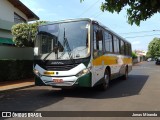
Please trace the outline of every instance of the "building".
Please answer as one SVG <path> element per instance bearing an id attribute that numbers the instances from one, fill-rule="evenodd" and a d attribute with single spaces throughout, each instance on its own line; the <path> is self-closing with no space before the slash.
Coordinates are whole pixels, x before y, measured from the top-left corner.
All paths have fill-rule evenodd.
<path id="1" fill-rule="evenodd" d="M 146 58 L 146 56 L 147 52 L 145 51 L 140 50 L 136 50 L 134 51 L 137 56 L 138 62 L 144 61 Z"/>
<path id="2" fill-rule="evenodd" d="M 135 53 L 140 56 L 146 56 L 147 52 L 142 50 L 135 50 Z"/>
<path id="3" fill-rule="evenodd" d="M 11 29 L 13 25 L 18 23 L 31 21 L 38 20 L 39 20 L 39 17 L 23 4 L 21 1 L 17 0 L 0 0 L 0 45 L 14 45 L 13 40 L 12 42 L 12 38 Z"/>

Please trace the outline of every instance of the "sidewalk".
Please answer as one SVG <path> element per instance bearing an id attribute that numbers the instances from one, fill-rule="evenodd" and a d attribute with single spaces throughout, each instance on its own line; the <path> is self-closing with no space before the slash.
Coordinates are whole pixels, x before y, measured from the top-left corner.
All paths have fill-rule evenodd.
<path id="1" fill-rule="evenodd" d="M 139 62 L 132 65 L 134 66 L 138 66 L 145 62 L 146 61 L 141 61 L 143 62 Z"/>
<path id="2" fill-rule="evenodd" d="M 34 78 L 30 78 L 32 79 L 27 79 L 23 80 L 19 81 L 21 80 L 17 81 L 14 81 L 0 82 L 0 92 L 5 91 L 18 89 L 23 88 L 34 86 Z"/>

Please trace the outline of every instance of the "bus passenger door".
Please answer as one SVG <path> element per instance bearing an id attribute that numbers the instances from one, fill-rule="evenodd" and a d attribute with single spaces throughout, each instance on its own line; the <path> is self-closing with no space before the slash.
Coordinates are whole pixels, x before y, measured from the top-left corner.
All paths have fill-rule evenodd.
<path id="1" fill-rule="evenodd" d="M 92 63 L 93 67 L 92 72 L 92 86 L 96 83 L 102 78 L 103 78 L 104 74 L 103 69 L 104 69 L 103 67 L 104 61 L 102 61 L 103 51 L 103 32 L 96 24 L 94 27 L 94 34 L 93 45 L 94 43 L 93 52 L 93 59 Z"/>

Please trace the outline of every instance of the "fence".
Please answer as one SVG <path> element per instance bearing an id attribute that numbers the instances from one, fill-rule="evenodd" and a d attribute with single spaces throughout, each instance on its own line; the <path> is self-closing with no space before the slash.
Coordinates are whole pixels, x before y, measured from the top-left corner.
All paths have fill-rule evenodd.
<path id="1" fill-rule="evenodd" d="M 0 46 L 0 60 L 14 60 L 12 59 L 17 60 L 33 60 L 33 48 L 21 48 L 6 46 Z"/>
<path id="2" fill-rule="evenodd" d="M 28 78 L 34 77 L 33 76 L 33 48 L 21 48 L 6 46 L 0 46 L 0 82 L 6 81 L 21 80 Z"/>

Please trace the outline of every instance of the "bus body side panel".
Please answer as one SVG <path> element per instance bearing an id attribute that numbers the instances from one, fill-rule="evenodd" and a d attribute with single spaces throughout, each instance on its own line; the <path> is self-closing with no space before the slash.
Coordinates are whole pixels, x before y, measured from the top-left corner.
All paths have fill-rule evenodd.
<path id="1" fill-rule="evenodd" d="M 106 54 L 104 55 L 92 60 L 92 64 L 93 68 L 92 73 L 92 86 L 94 86 L 102 83 L 103 82 L 102 79 L 104 75 L 105 70 L 107 66 L 110 67 L 111 80 L 114 79 L 118 78 L 119 77 L 124 75 L 125 74 L 126 66 L 128 66 L 128 71 L 129 73 L 132 69 L 132 58 L 130 57 L 125 56 L 121 55 L 111 54 Z"/>
<path id="2" fill-rule="evenodd" d="M 92 73 L 89 73 L 85 75 L 79 78 L 78 77 L 77 84 L 75 84 L 75 86 L 82 87 L 91 87 Z"/>
<path id="3" fill-rule="evenodd" d="M 116 61 L 117 57 L 112 55 L 106 55 L 108 54 L 104 55 L 92 60 L 93 70 L 92 75 L 93 77 L 92 82 L 92 86 L 96 86 L 94 85 L 98 83 L 97 82 L 100 84 L 102 82 L 98 82 L 104 77 L 104 73 L 107 66 L 109 66 L 111 69 L 111 75 L 114 75 L 119 72 L 117 72 L 118 70 L 116 65 Z"/>
<path id="4" fill-rule="evenodd" d="M 105 76 L 104 75 L 105 66 L 104 66 L 101 64 L 103 63 L 99 64 L 98 63 L 102 62 L 101 57 L 98 58 L 92 61 L 92 86 L 96 85 L 94 84 L 96 83 Z"/>

